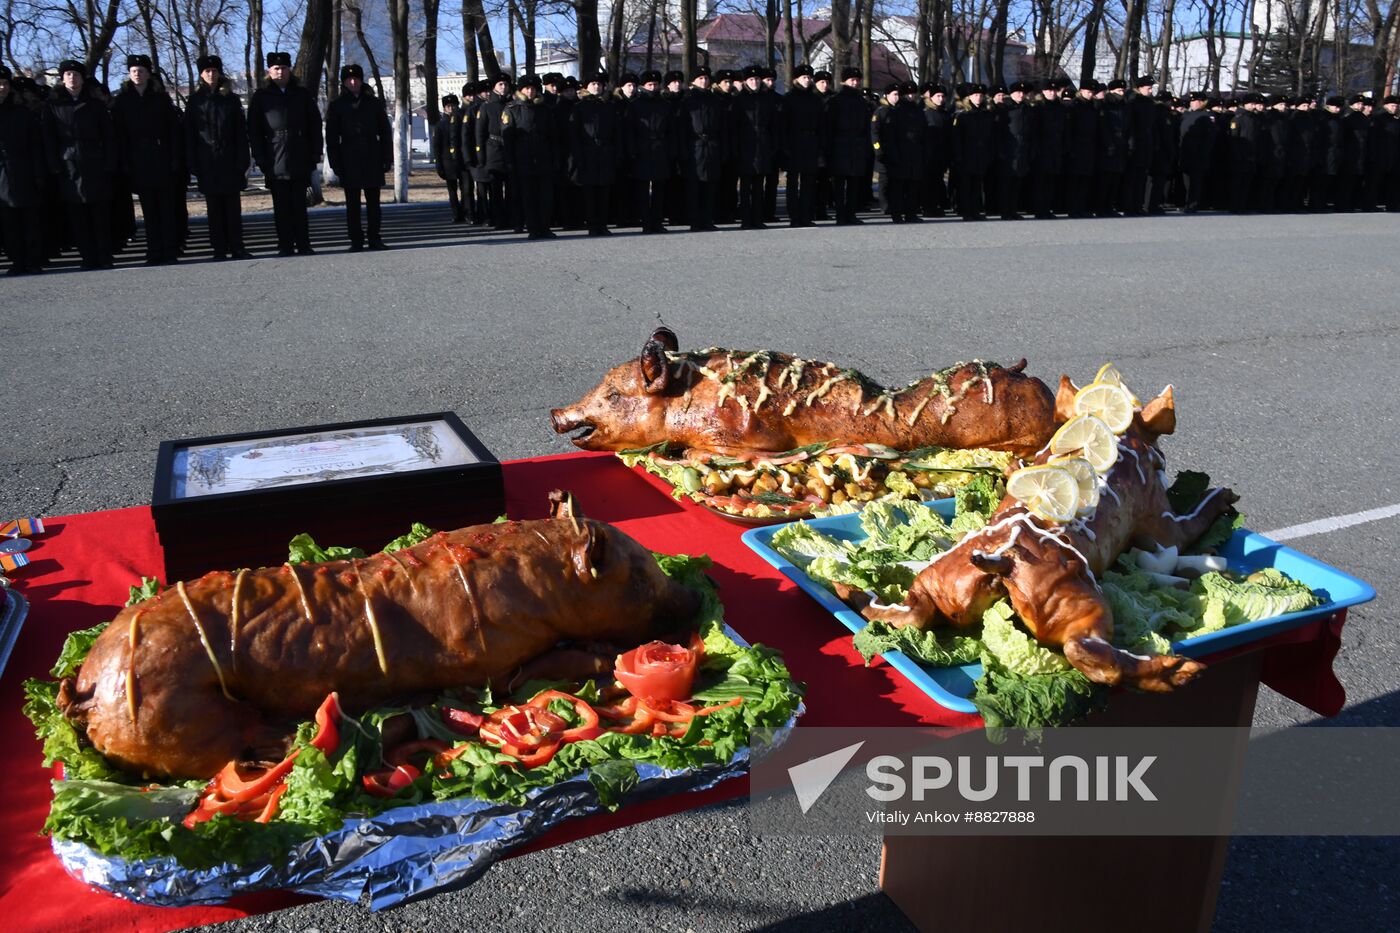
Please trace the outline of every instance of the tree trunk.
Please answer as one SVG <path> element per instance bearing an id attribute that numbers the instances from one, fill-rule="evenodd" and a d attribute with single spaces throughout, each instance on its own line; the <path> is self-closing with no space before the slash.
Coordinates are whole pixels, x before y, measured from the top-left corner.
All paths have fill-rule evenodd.
<path id="1" fill-rule="evenodd" d="M 521 40 L 524 47 L 524 74 L 534 74 L 536 70 L 536 48 L 535 43 L 538 0 L 522 0 L 516 8 L 516 18 L 521 34 Z"/>
<path id="2" fill-rule="evenodd" d="M 786 22 L 785 45 L 785 56 L 786 64 L 784 84 L 784 89 L 791 89 L 793 78 L 793 70 L 797 62 L 796 42 L 793 18 L 793 5 L 792 0 L 784 0 L 784 18 Z"/>
<path id="3" fill-rule="evenodd" d="M 1103 17 L 1106 0 L 1093 0 L 1085 20 L 1083 45 L 1084 49 L 1081 61 L 1080 85 L 1094 78 L 1097 67 L 1096 57 L 1099 34 Z"/>
<path id="4" fill-rule="evenodd" d="M 330 38 L 333 7 L 332 0 L 306 0 L 306 15 L 293 71 L 298 80 L 310 93 L 314 99 L 319 96 L 321 72 Z"/>
<path id="5" fill-rule="evenodd" d="M 868 87 L 872 79 L 872 45 L 874 0 L 864 0 L 861 18 L 860 50 L 861 56 L 861 69 Z"/>
<path id="6" fill-rule="evenodd" d="M 775 38 L 778 26 L 778 0 L 765 0 L 764 19 L 764 44 L 765 66 L 771 69 L 774 67 L 776 59 L 776 45 Z"/>
<path id="7" fill-rule="evenodd" d="M 437 124 L 440 118 L 439 88 L 437 55 L 440 0 L 422 0 L 425 24 L 423 72 L 425 83 L 425 99 L 426 121 L 429 128 L 429 137 L 431 140 L 431 131 Z"/>
<path id="8" fill-rule="evenodd" d="M 931 74 L 932 54 L 930 36 L 931 31 L 930 24 L 933 8 L 939 6 L 938 0 L 918 0 L 915 50 L 917 71 L 919 80 L 925 82 L 936 80 Z"/>
<path id="9" fill-rule="evenodd" d="M 326 61 L 327 83 L 327 104 L 333 102 L 339 95 L 340 87 L 339 74 L 341 65 L 342 37 L 343 28 L 342 19 L 344 13 L 343 0 L 334 0 L 331 34 Z"/>
<path id="10" fill-rule="evenodd" d="M 681 70 L 685 72 L 687 81 L 699 65 L 698 34 L 698 8 L 696 0 L 679 0 L 680 22 L 682 45 L 682 53 Z"/>
<path id="11" fill-rule="evenodd" d="M 378 96 L 388 104 L 385 98 L 380 67 L 363 31 L 362 18 L 362 9 L 357 1 L 347 6 L 351 13 L 356 36 L 370 69 L 370 76 L 374 83 Z"/>
<path id="12" fill-rule="evenodd" d="M 480 63 L 488 80 L 494 81 L 499 75 L 501 71 L 495 52 L 489 24 L 483 5 L 483 0 L 463 0 L 464 20 L 469 17 L 473 35 L 480 55 Z"/>
<path id="13" fill-rule="evenodd" d="M 612 84 L 616 86 L 622 72 L 626 71 L 623 46 L 623 34 L 625 30 L 625 0 L 612 0 L 609 24 L 609 46 L 607 58 L 607 70 Z"/>
<path id="14" fill-rule="evenodd" d="M 411 131 L 409 40 L 409 0 L 388 0 L 389 7 L 395 88 L 393 113 L 394 155 L 394 200 L 399 203 L 407 203 L 409 194 L 408 184 L 411 165 Z"/>
<path id="15" fill-rule="evenodd" d="M 831 40 L 833 56 L 832 69 L 834 79 L 840 81 L 841 70 L 850 64 L 850 51 L 852 0 L 833 0 L 831 7 L 832 25 Z M 867 74 L 865 80 L 870 81 Z"/>
<path id="16" fill-rule="evenodd" d="M 1005 53 L 1007 36 L 1010 0 L 996 0 L 996 4 L 991 31 L 992 35 L 991 66 L 992 81 L 996 84 L 1005 84 Z"/>
<path id="17" fill-rule="evenodd" d="M 460 8 L 467 83 L 474 83 L 480 80 L 480 61 L 476 47 L 475 38 L 475 25 L 467 3 L 463 2 Z M 464 107 L 467 101 L 463 101 Z"/>
<path id="18" fill-rule="evenodd" d="M 509 71 L 513 77 L 520 77 L 516 57 L 516 26 L 518 15 L 514 0 L 510 0 L 507 11 Z"/>
<path id="19" fill-rule="evenodd" d="M 600 56 L 600 37 L 598 21 L 598 0 L 574 0 L 579 71 L 581 76 L 597 73 Z"/>
<path id="20" fill-rule="evenodd" d="M 106 6 L 102 10 L 100 19 L 96 16 L 97 10 L 93 4 L 89 4 L 87 43 L 85 62 L 88 74 L 94 74 L 98 63 L 105 61 L 109 53 L 118 24 L 121 0 L 107 0 Z"/>

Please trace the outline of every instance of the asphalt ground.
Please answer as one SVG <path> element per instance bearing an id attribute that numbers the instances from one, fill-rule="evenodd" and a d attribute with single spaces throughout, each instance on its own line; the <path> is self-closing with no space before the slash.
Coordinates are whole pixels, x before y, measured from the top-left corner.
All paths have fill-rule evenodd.
<path id="1" fill-rule="evenodd" d="M 673 327 L 684 346 L 770 347 L 856 367 L 896 385 L 959 359 L 1030 360 L 1030 371 L 1050 381 L 1064 371 L 1083 381 L 1106 359 L 1117 363 L 1139 395 L 1175 384 L 1180 429 L 1164 443 L 1170 469 L 1201 468 L 1240 493 L 1250 527 L 1264 531 L 1400 503 L 1394 444 L 1397 433 L 1397 223 L 1394 215 L 1195 217 L 892 226 L 882 220 L 859 227 L 561 239 L 540 243 L 448 225 L 443 204 L 386 210 L 387 253 L 348 254 L 339 212 L 312 213 L 317 256 L 270 259 L 270 219 L 250 219 L 251 262 L 212 264 L 196 227 L 190 260 L 173 267 L 139 268 L 139 242 L 115 271 L 59 272 L 0 282 L 0 341 L 8 399 L 0 414 L 0 513 L 52 515 L 147 503 L 159 440 L 454 409 L 502 459 L 571 449 L 549 429 L 548 408 L 577 399 L 609 366 L 634 355 L 658 321 Z M 501 863 L 469 888 L 377 915 L 355 905 L 319 902 L 226 925 L 229 930 L 529 929 L 903 929 L 901 914 L 877 890 L 878 840 L 755 838 L 738 803 L 686 813 Z M 1232 843 L 1215 930 L 1400 929 L 1400 846 L 1394 838 L 1239 838 Z M 1400 725 L 1396 614 L 1397 517 L 1289 542 L 1374 584 L 1379 599 L 1352 612 L 1336 667 L 1349 693 L 1348 708 L 1329 725 Z M 1263 690 L 1255 725 L 1278 730 L 1316 721 L 1311 712 Z M 1083 887 L 1046 915 L 1078 930 L 1098 927 Z M 1166 879 L 1143 879 L 1143 899 L 1189 896 Z M 971 880 L 973 896 L 987 897 L 1015 879 Z"/>

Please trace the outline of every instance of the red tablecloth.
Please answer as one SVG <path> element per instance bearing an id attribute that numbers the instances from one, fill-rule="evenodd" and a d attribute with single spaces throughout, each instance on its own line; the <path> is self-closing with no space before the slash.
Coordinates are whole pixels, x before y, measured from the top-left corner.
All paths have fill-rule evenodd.
<path id="1" fill-rule="evenodd" d="M 51 794 L 31 725 L 21 714 L 23 679 L 47 675 L 67 632 L 109 620 L 126 600 L 128 586 L 145 576 L 162 576 L 162 558 L 149 508 L 141 507 L 46 519 L 47 532 L 30 552 L 33 561 L 16 584 L 32 605 L 29 617 L 0 685 L 0 748 L 9 792 L 0 816 L 0 913 L 12 930 L 170 930 L 259 913 L 307 900 L 299 896 L 275 893 L 244 897 L 226 906 L 171 909 L 138 906 L 89 888 L 66 875 L 40 832 Z M 547 511 L 546 493 L 553 488 L 572 489 L 586 515 L 613 523 L 653 550 L 710 555 L 730 624 L 746 638 L 780 648 L 795 678 L 810 685 L 804 726 L 974 725 L 978 719 L 941 708 L 883 663 L 865 668 L 844 629 L 740 541 L 742 528 L 691 505 L 675 502 L 657 481 L 626 468 L 612 456 L 572 454 L 506 463 L 507 509 L 513 519 L 541 518 Z M 1336 714 L 1345 698 L 1331 670 L 1342 622 L 1340 617 L 1304 627 L 1269 643 L 1264 682 L 1324 714 Z M 706 792 L 653 801 L 568 823 L 530 846 L 540 849 L 747 792 L 742 778 Z"/>

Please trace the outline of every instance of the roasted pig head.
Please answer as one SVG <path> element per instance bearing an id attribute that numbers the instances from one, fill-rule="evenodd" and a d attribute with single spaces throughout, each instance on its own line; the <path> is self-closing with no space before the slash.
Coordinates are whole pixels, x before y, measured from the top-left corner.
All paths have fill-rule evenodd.
<path id="1" fill-rule="evenodd" d="M 677 338 L 673 332 L 663 327 L 655 331 L 637 358 L 613 367 L 596 387 L 573 405 L 551 410 L 553 429 L 560 434 L 578 431 L 570 440 L 584 450 L 621 450 L 649 446 L 666 433 L 667 410 L 670 403 L 664 396 L 672 381 L 672 371 L 665 353 L 678 350 Z"/>

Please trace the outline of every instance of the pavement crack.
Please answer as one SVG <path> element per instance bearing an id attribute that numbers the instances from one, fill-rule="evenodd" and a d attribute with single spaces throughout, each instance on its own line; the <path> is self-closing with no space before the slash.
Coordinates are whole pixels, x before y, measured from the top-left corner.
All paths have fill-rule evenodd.
<path id="1" fill-rule="evenodd" d="M 60 478 L 48 504 L 39 514 L 46 516 L 56 514 L 59 501 L 64 491 L 72 478 L 72 474 L 69 469 L 70 465 L 103 457 L 112 456 L 124 452 L 115 442 L 108 450 L 71 457 L 61 458 L 53 462 L 52 466 L 60 472 Z"/>
<path id="2" fill-rule="evenodd" d="M 629 313 L 637 313 L 627 302 L 608 292 L 604 284 L 599 284 L 596 288 L 600 296 L 616 304 Z M 584 281 L 580 273 L 568 268 L 561 268 L 562 271 L 572 277 L 577 284 L 583 286 L 590 284 Z M 658 313 L 657 318 L 660 322 L 660 314 Z"/>

